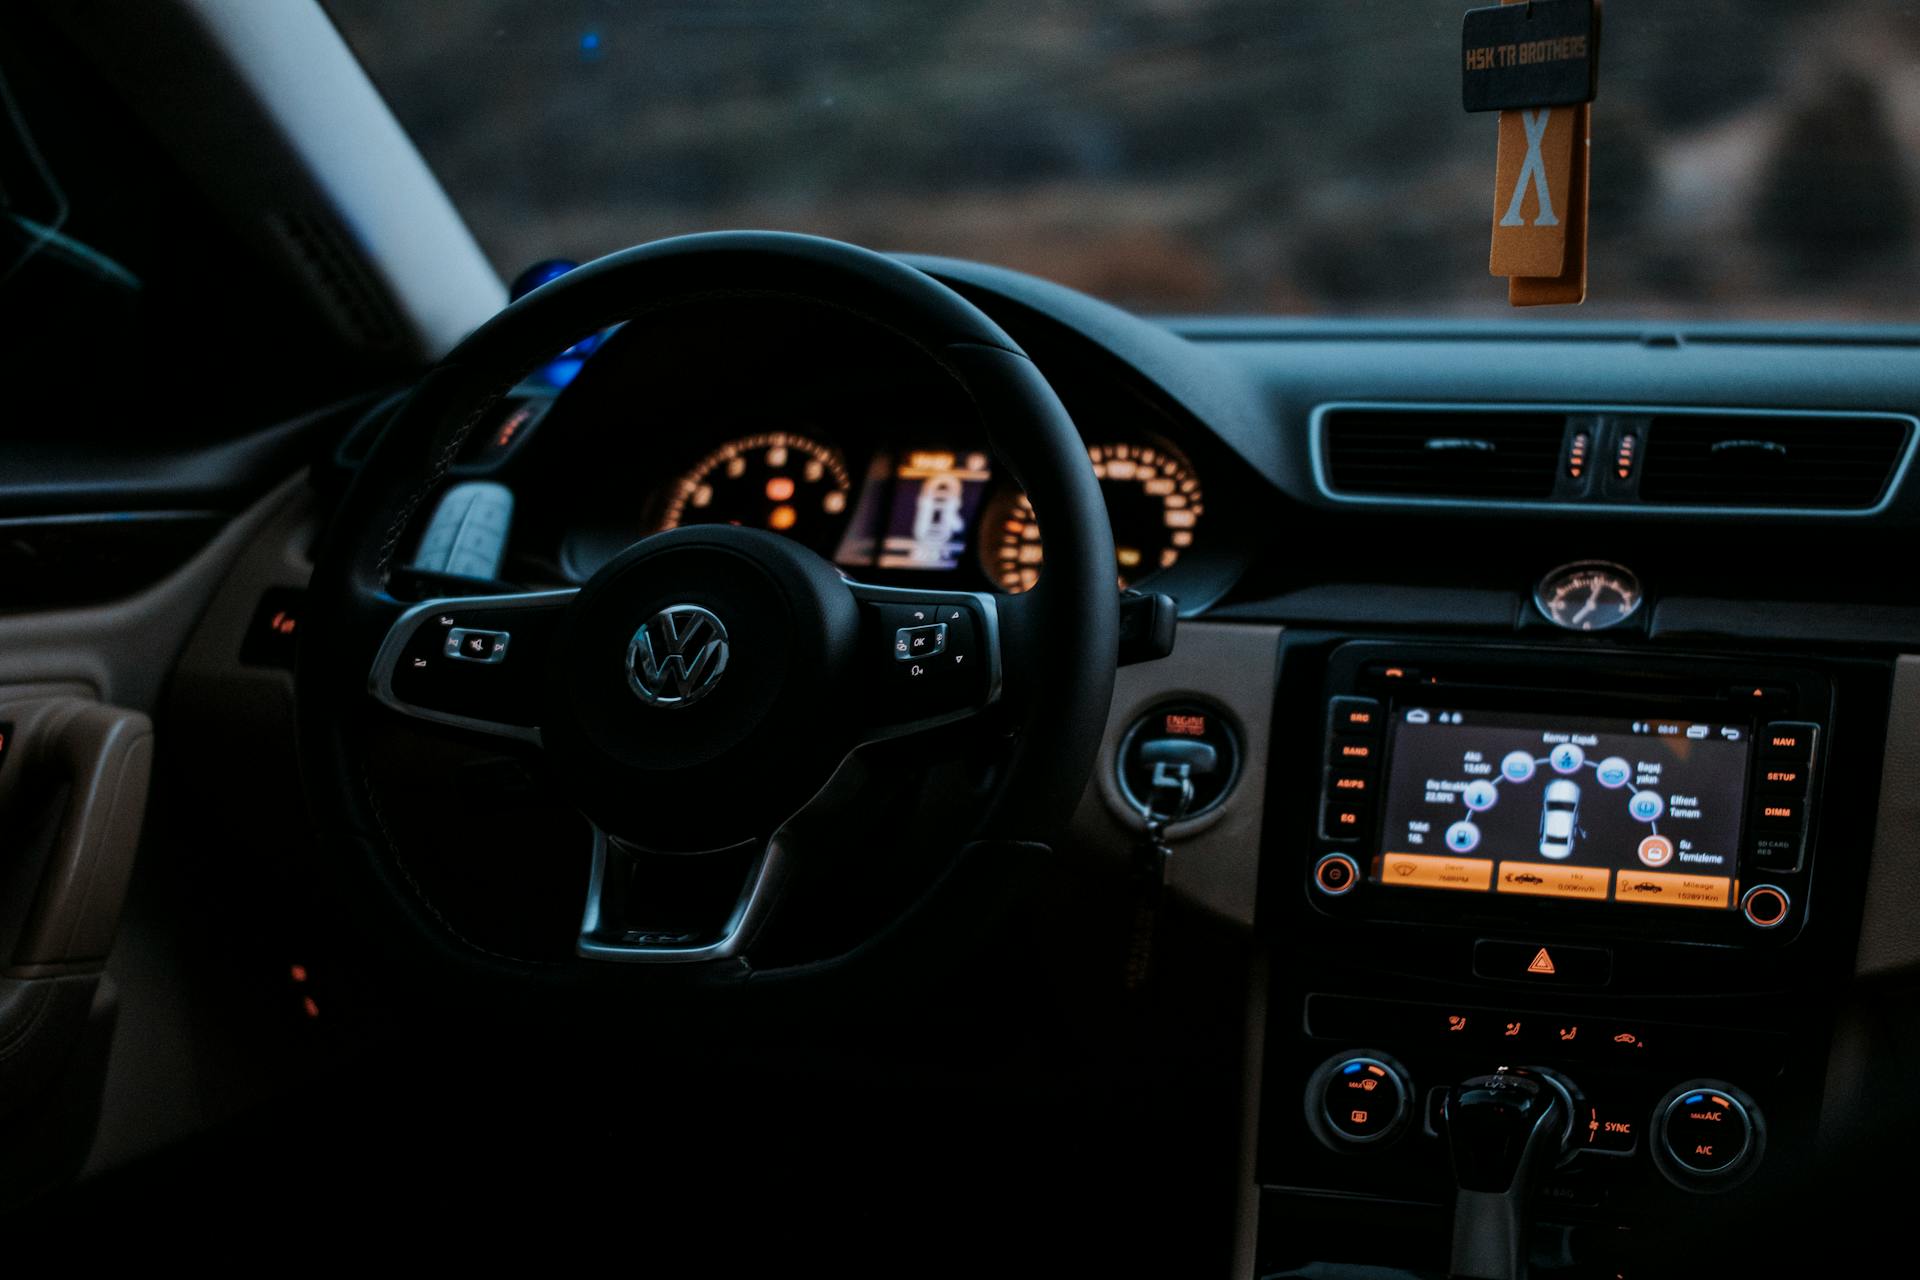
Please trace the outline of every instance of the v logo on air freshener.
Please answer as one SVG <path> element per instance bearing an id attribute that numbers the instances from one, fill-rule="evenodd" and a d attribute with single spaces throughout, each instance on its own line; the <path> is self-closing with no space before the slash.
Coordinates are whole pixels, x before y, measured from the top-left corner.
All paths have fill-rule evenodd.
<path id="1" fill-rule="evenodd" d="M 1554 212 L 1541 146 L 1550 117 L 1550 108 L 1520 111 L 1526 138 L 1527 149 L 1521 172 L 1515 183 L 1511 202 L 1499 226 L 1527 226 L 1522 214 L 1522 204 L 1531 177 L 1537 207 L 1532 226 L 1557 226 L 1559 221 Z"/>
<path id="2" fill-rule="evenodd" d="M 1505 110 L 1499 116 L 1499 141 L 1496 166 L 1494 222 L 1489 268 L 1491 275 L 1556 278 L 1565 269 L 1567 248 L 1566 225 L 1558 213 L 1570 207 L 1576 107 Z"/>

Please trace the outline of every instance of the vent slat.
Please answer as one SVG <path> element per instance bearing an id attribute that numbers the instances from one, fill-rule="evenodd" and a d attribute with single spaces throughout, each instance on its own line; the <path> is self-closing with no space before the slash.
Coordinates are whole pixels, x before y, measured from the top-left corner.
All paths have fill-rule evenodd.
<path id="1" fill-rule="evenodd" d="M 1324 423 L 1329 484 L 1346 493 L 1444 497 L 1549 498 L 1565 436 L 1566 418 L 1556 414 L 1388 410 L 1342 410 L 1329 413 Z"/>
<path id="2" fill-rule="evenodd" d="M 1648 422 L 1640 494 L 1649 503 L 1685 505 L 1844 509 L 1873 507 L 1883 496 L 1908 440 L 1908 424 L 1895 420 L 1868 418 L 1683 414 L 1657 415 Z M 1750 447 L 1715 450 L 1714 445 L 1731 442 L 1757 442 L 1778 448 Z"/>

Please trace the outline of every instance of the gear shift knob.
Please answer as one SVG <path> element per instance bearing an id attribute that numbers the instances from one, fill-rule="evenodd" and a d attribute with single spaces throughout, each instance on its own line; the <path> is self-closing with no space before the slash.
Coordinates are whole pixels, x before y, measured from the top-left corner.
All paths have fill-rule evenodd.
<path id="1" fill-rule="evenodd" d="M 1571 1105 L 1566 1087 L 1536 1071 L 1503 1068 L 1491 1074 L 1473 1078 L 1451 1088 L 1445 1096 L 1444 1123 L 1457 1185 L 1450 1275 L 1488 1280 L 1519 1280 L 1526 1275 L 1525 1202 L 1541 1176 L 1558 1161 L 1571 1128 Z"/>

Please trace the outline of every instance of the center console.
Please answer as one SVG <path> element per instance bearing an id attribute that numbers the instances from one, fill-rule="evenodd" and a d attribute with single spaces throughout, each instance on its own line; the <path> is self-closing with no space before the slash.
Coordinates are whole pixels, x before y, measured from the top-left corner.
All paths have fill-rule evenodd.
<path id="1" fill-rule="evenodd" d="M 1884 718 L 1885 674 L 1867 664 L 1675 655 L 1601 645 L 1473 645 L 1288 635 L 1276 724 L 1307 727 L 1274 762 L 1259 909 L 1274 960 L 1259 1114 L 1260 1273 L 1335 1261 L 1482 1276 L 1633 1273 L 1749 1216 L 1810 1157 L 1830 1027 L 1823 993 L 1844 973 L 1856 929 Z"/>

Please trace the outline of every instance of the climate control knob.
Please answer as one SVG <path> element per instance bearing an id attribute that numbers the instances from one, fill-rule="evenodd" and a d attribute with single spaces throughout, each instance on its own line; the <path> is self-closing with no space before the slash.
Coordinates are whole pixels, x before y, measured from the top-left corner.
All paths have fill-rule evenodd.
<path id="1" fill-rule="evenodd" d="M 1323 1144 L 1338 1151 L 1382 1145 L 1397 1137 L 1407 1126 L 1413 1110 L 1413 1087 L 1404 1067 L 1384 1053 L 1358 1049 L 1326 1060 L 1310 1077 L 1304 1098 L 1307 1126 Z"/>
<path id="2" fill-rule="evenodd" d="M 1725 1082 L 1701 1079 L 1681 1084 L 1664 1096 L 1654 1110 L 1651 1145 L 1655 1163 L 1669 1180 L 1688 1190 L 1716 1192 L 1732 1188 L 1750 1176 L 1757 1167 L 1765 1145 L 1765 1125 L 1758 1106 L 1750 1096 Z"/>

